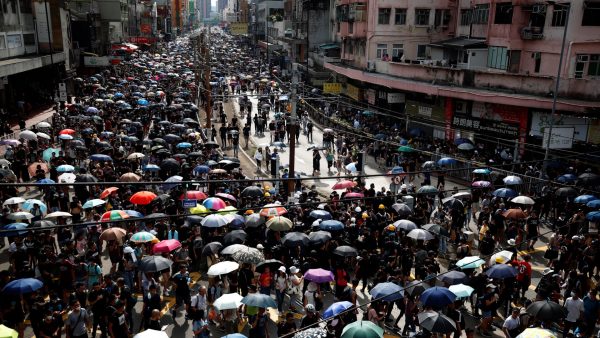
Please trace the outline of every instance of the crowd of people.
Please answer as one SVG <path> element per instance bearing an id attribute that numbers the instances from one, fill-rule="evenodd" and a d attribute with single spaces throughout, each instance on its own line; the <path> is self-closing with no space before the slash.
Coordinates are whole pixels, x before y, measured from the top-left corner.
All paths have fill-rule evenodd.
<path id="1" fill-rule="evenodd" d="M 590 337 L 597 333 L 600 314 L 597 283 L 600 265 L 598 239 L 591 222 L 600 220 L 593 187 L 600 185 L 600 177 L 590 172 L 566 172 L 558 190 L 522 191 L 507 176 L 504 187 L 492 187 L 489 168 L 479 168 L 472 174 L 477 178 L 468 189 L 452 191 L 439 183 L 449 159 L 429 165 L 431 170 L 421 170 L 430 158 L 417 151 L 394 151 L 402 161 L 381 164 L 392 169 L 390 176 L 401 180 L 393 191 L 364 182 L 349 165 L 357 162 L 358 150 L 369 144 L 369 139 L 331 131 L 315 153 L 324 152 L 329 167 L 336 167 L 346 178 L 333 177 L 328 198 L 302 185 L 302 178 L 295 177 L 295 192 L 277 189 L 271 181 L 247 179 L 237 155 L 241 129 L 247 147 L 252 125 L 256 134 L 271 132 L 271 147 L 252 154 L 260 170 L 287 141 L 285 103 L 276 68 L 259 69 L 246 48 L 239 46 L 240 62 L 219 58 L 240 41 L 217 30 L 213 33 L 213 93 L 224 98 L 231 92 L 247 95 L 240 100 L 241 119 L 228 117 L 221 104 L 215 104 L 218 119 L 212 129 L 202 129 L 196 100 L 206 101 L 206 93 L 195 85 L 195 55 L 189 38 L 180 38 L 155 53 L 136 50 L 120 65 L 77 80 L 77 95 L 52 120 L 23 128 L 16 139 L 2 140 L 5 151 L 1 164 L 2 234 L 8 241 L 9 268 L 1 272 L 0 320 L 24 338 L 27 323 L 36 337 L 126 337 L 149 329 L 158 331 L 184 317 L 196 337 L 223 336 L 240 332 L 255 338 L 272 336 L 270 307 L 280 314 L 276 328 L 277 337 L 353 337 L 347 333 L 369 329 L 373 337 L 383 337 L 384 331 L 406 335 L 416 332 L 423 336 L 491 335 L 495 318 L 503 318 L 499 325 L 506 338 L 514 338 L 534 328 L 543 328 L 546 335 Z M 303 107 L 300 131 L 313 137 L 309 107 Z M 534 265 L 546 267 L 538 284 L 532 286 Z M 536 254 L 537 243 L 548 241 L 543 256 Z M 246 97 L 264 95 L 256 106 Z M 431 185 L 431 171 L 438 177 L 437 187 Z M 223 148 L 234 150 L 234 157 L 224 156 Z M 163 310 L 169 301 L 171 322 Z"/>

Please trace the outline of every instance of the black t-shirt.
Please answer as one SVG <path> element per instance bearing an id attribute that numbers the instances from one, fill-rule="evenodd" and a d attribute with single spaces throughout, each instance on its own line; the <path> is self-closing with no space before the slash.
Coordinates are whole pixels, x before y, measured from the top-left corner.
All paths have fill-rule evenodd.
<path id="1" fill-rule="evenodd" d="M 88 297 L 88 301 L 91 303 L 97 300 L 98 296 L 102 295 L 103 297 L 95 303 L 92 306 L 92 312 L 95 314 L 101 314 L 105 312 L 108 297 L 108 293 L 105 290 L 101 289 L 99 290 L 93 290 L 89 293 Z"/>
<path id="2" fill-rule="evenodd" d="M 128 338 L 128 331 L 126 325 L 126 320 L 125 313 L 122 313 L 114 312 L 110 318 L 110 322 L 112 325 L 112 331 L 113 333 L 115 338 Z"/>
<path id="3" fill-rule="evenodd" d="M 301 321 L 301 327 L 299 328 L 305 328 L 309 326 L 318 322 L 319 321 L 319 317 L 317 315 L 309 316 L 307 315 L 303 317 Z"/>

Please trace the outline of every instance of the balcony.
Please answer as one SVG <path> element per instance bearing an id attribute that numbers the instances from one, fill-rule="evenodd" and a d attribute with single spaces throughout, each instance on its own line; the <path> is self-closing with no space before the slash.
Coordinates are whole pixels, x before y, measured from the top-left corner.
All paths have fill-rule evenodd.
<path id="1" fill-rule="evenodd" d="M 520 33 L 522 41 L 523 40 L 539 40 L 544 38 L 543 31 L 543 27 L 534 27 L 528 26 L 522 28 Z"/>

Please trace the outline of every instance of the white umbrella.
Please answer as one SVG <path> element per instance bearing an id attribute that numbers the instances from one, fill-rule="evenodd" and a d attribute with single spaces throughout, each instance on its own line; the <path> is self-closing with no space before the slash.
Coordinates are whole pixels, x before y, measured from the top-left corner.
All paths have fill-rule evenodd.
<path id="1" fill-rule="evenodd" d="M 226 247 L 221 251 L 221 255 L 232 255 L 237 252 L 243 250 L 248 250 L 248 246 L 241 244 L 233 244 Z"/>
<path id="2" fill-rule="evenodd" d="M 37 128 L 50 128 L 51 126 L 51 124 L 47 122 L 40 122 L 37 124 Z"/>
<path id="3" fill-rule="evenodd" d="M 467 198 L 471 197 L 471 193 L 469 192 L 461 192 L 454 194 L 450 197 L 458 199 L 463 198 Z"/>
<path id="4" fill-rule="evenodd" d="M 50 138 L 52 137 L 47 134 L 42 132 L 38 132 L 36 133 L 37 137 L 45 139 L 52 139 Z"/>
<path id="5" fill-rule="evenodd" d="M 56 211 L 58 212 L 54 212 L 49 214 L 44 218 L 49 218 L 66 217 L 72 217 L 72 215 L 70 213 L 61 211 Z"/>
<path id="6" fill-rule="evenodd" d="M 21 203 L 25 202 L 25 199 L 21 197 L 13 197 L 4 201 L 3 205 L 12 205 Z"/>
<path id="7" fill-rule="evenodd" d="M 146 156 L 143 153 L 135 152 L 127 156 L 127 159 L 136 159 L 143 158 Z"/>
<path id="8" fill-rule="evenodd" d="M 9 167 L 11 166 L 11 162 L 5 159 L 0 159 L 0 166 L 5 167 Z"/>
<path id="9" fill-rule="evenodd" d="M 511 175 L 504 178 L 503 181 L 506 185 L 515 185 L 522 184 L 522 180 L 520 177 Z"/>
<path id="10" fill-rule="evenodd" d="M 59 183 L 74 183 L 76 180 L 76 175 L 72 173 L 65 173 L 58 176 Z"/>
<path id="11" fill-rule="evenodd" d="M 19 133 L 19 138 L 21 138 L 27 140 L 37 140 L 37 135 L 33 132 L 29 130 L 25 130 Z"/>
<path id="12" fill-rule="evenodd" d="M 12 220 L 29 219 L 27 220 L 34 218 L 34 217 L 31 213 L 27 212 L 16 212 L 8 215 L 7 218 Z"/>
<path id="13" fill-rule="evenodd" d="M 418 240 L 431 240 L 435 238 L 430 232 L 422 229 L 413 229 L 406 235 L 409 237 Z"/>
<path id="14" fill-rule="evenodd" d="M 210 276 L 216 276 L 225 275 L 234 271 L 238 269 L 239 268 L 239 264 L 235 262 L 231 261 L 224 261 L 213 265 L 210 267 L 207 273 Z"/>
<path id="15" fill-rule="evenodd" d="M 243 298 L 240 294 L 236 293 L 229 293 L 223 295 L 214 301 L 213 305 L 219 310 L 222 311 L 222 310 L 235 309 L 240 308 L 238 307 L 242 305 L 241 301 Z"/>
<path id="16" fill-rule="evenodd" d="M 501 263 L 503 264 L 511 260 L 512 256 L 513 256 L 513 252 L 505 250 L 504 250 L 490 256 L 490 262 L 489 260 L 490 265 L 494 265 L 497 263 Z"/>
<path id="17" fill-rule="evenodd" d="M 169 338 L 169 335 L 165 332 L 156 330 L 148 329 L 146 330 L 141 332 L 135 335 L 133 338 Z"/>
<path id="18" fill-rule="evenodd" d="M 535 201 L 531 198 L 527 196 L 521 196 L 523 195 L 515 197 L 509 201 L 511 201 L 513 203 L 527 205 L 534 205 L 535 203 Z"/>

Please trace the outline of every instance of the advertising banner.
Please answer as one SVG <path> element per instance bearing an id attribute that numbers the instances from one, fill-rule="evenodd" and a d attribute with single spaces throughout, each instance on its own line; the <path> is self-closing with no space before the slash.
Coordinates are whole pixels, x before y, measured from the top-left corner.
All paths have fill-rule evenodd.
<path id="1" fill-rule="evenodd" d="M 342 90 L 342 84 L 340 83 L 327 83 L 327 82 L 323 84 L 323 93 L 330 94 L 340 94 Z"/>

